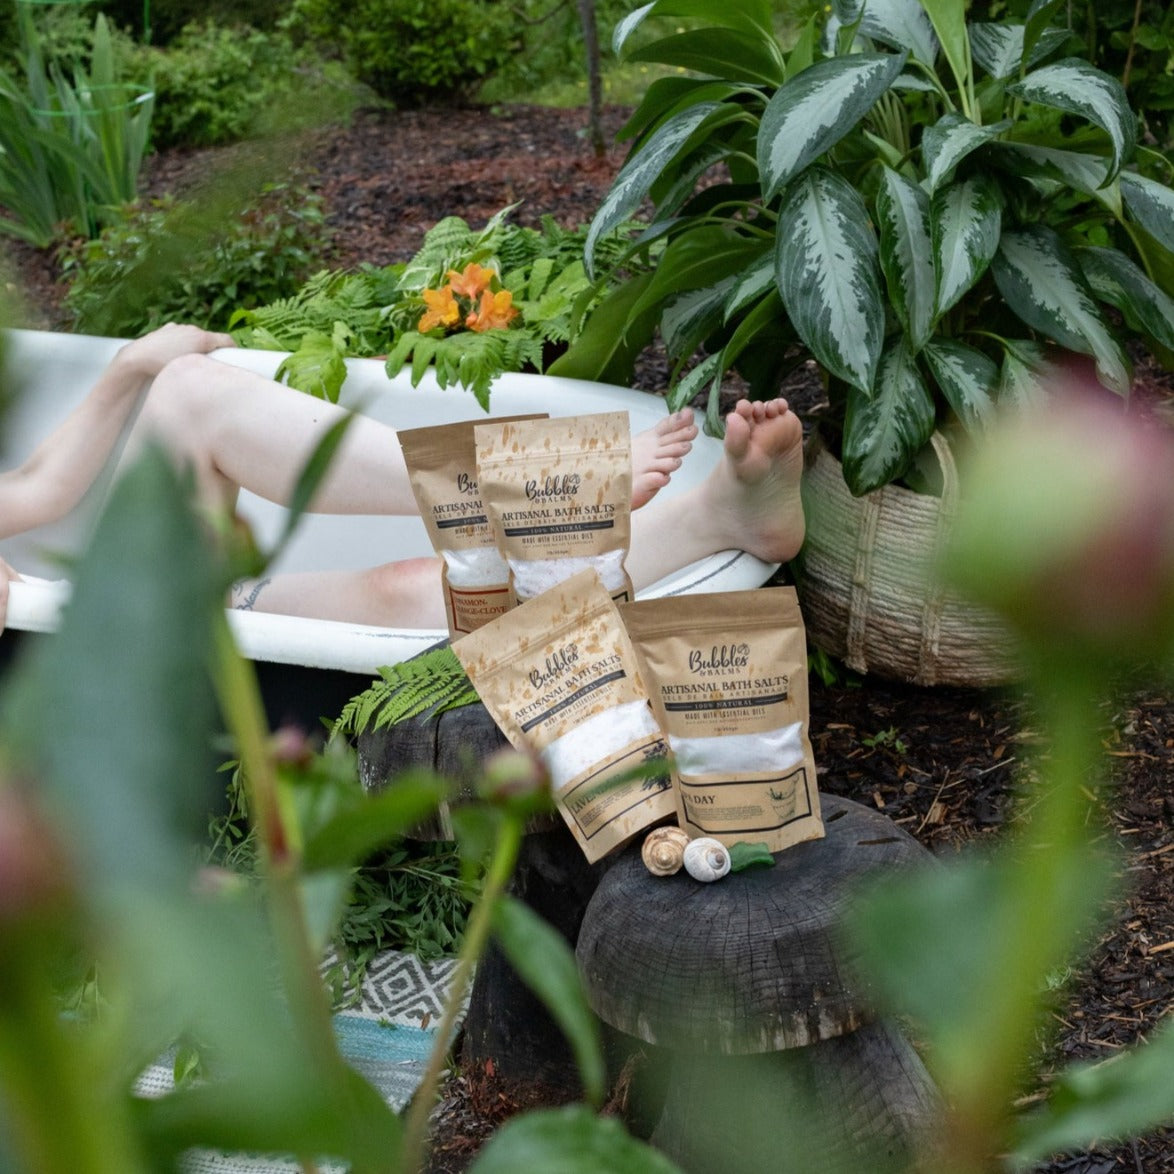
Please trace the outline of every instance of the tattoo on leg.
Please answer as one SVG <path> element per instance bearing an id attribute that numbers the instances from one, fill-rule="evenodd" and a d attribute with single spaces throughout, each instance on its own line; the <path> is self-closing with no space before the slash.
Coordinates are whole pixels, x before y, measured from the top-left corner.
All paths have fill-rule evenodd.
<path id="1" fill-rule="evenodd" d="M 251 583 L 247 581 L 234 584 L 232 588 L 233 601 L 232 606 L 234 610 L 253 610 L 256 602 L 263 589 L 270 584 L 271 579 L 267 577 Z"/>

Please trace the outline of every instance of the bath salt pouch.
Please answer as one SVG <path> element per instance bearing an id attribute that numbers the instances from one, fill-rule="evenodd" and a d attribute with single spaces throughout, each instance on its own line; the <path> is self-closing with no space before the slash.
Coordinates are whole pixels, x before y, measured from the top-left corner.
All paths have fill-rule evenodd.
<path id="1" fill-rule="evenodd" d="M 632 480 L 629 414 L 621 411 L 501 424 L 480 424 L 476 430 L 477 463 L 483 494 L 499 548 L 509 564 L 511 587 L 518 601 L 530 599 L 588 567 L 595 569 L 614 600 L 627 601 L 635 597 L 624 563 L 629 549 Z"/>
<path id="2" fill-rule="evenodd" d="M 617 776 L 668 754 L 631 642 L 613 600 L 594 569 L 588 568 L 451 645 L 488 711 L 515 748 L 534 753 L 546 764 L 559 810 L 588 861 L 595 862 L 651 824 L 674 816 L 675 802 L 667 769 L 652 776 L 617 782 Z"/>
<path id="3" fill-rule="evenodd" d="M 512 607 L 508 567 L 499 551 L 478 487 L 474 427 L 488 422 L 481 418 L 449 424 L 398 431 L 411 487 L 433 547 L 443 561 L 442 582 L 450 638 L 471 632 Z M 497 418 L 497 422 L 545 417 L 542 413 Z"/>
<path id="4" fill-rule="evenodd" d="M 672 750 L 678 821 L 691 837 L 711 836 L 730 846 L 737 841 L 765 842 L 772 853 L 824 835 L 809 730 L 809 707 L 805 629 L 794 587 L 773 587 L 742 591 L 691 594 L 625 604 L 619 609 L 640 659 L 656 711 Z"/>

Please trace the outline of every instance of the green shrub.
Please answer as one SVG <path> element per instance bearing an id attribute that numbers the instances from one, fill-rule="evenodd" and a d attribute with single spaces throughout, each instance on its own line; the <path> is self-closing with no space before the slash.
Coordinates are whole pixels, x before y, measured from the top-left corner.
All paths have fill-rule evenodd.
<path id="1" fill-rule="evenodd" d="M 218 208 L 214 214 L 217 230 L 212 236 L 197 210 L 170 197 L 125 208 L 119 221 L 105 229 L 96 240 L 75 243 L 62 259 L 69 286 L 65 304 L 78 331 L 131 338 L 168 321 L 192 322 L 210 329 L 224 329 L 234 309 L 259 305 L 291 295 L 322 262 L 329 242 L 320 197 L 299 186 L 271 185 L 241 209 Z"/>
<path id="2" fill-rule="evenodd" d="M 482 0 L 360 0 L 341 8 L 331 0 L 295 0 L 290 26 L 300 35 L 338 52 L 354 76 L 381 97 L 405 108 L 430 104 L 460 105 L 471 100 L 484 80 L 493 75 L 520 47 L 518 17 L 511 7 Z"/>
<path id="3" fill-rule="evenodd" d="M 317 96 L 329 85 L 305 53 L 296 52 L 287 35 L 242 26 L 233 28 L 208 23 L 188 25 L 167 49 L 140 49 L 141 71 L 152 76 L 157 101 L 152 131 L 152 148 L 160 150 L 177 147 L 205 147 L 234 142 L 247 136 L 297 92 L 303 95 L 308 86 Z"/>
<path id="4" fill-rule="evenodd" d="M 99 0 L 98 7 L 112 20 L 140 40 L 159 46 L 169 46 L 189 24 L 203 21 L 225 25 L 240 24 L 267 31 L 273 30 L 287 13 L 289 0 Z"/>

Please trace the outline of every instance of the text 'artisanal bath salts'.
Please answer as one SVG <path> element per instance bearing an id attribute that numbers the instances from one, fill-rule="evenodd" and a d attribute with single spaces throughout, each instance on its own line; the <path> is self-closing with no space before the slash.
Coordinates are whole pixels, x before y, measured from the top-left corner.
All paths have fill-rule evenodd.
<path id="1" fill-rule="evenodd" d="M 665 758 L 668 750 L 639 669 L 639 663 L 614 601 L 593 568 L 579 573 L 452 645 L 490 715 L 516 748 L 536 753 L 546 765 L 560 812 L 588 860 L 593 863 L 649 825 L 671 816 L 676 808 L 667 769 L 617 781 L 634 769 Z"/>
<path id="2" fill-rule="evenodd" d="M 398 432 L 411 487 L 433 547 L 443 560 L 442 578 L 448 628 L 452 638 L 475 630 L 505 612 L 513 605 L 507 564 L 499 551 L 478 484 L 474 428 L 488 421 L 483 418 Z M 544 418 L 539 414 L 502 418 L 498 421 Z"/>
<path id="3" fill-rule="evenodd" d="M 513 590 L 518 601 L 532 598 L 585 569 L 595 569 L 614 600 L 623 601 L 635 597 L 624 563 L 629 549 L 632 482 L 630 425 L 627 412 L 609 412 L 550 419 L 479 425 L 475 431 L 479 477 L 498 545 L 509 565 Z"/>
<path id="4" fill-rule="evenodd" d="M 772 852 L 823 835 L 815 767 L 810 743 L 805 630 L 793 587 L 778 587 L 734 592 L 695 594 L 624 604 L 620 613 L 641 659 L 657 716 L 667 735 L 675 766 L 678 820 L 691 836 L 711 836 L 729 845 L 739 841 L 765 842 Z"/>

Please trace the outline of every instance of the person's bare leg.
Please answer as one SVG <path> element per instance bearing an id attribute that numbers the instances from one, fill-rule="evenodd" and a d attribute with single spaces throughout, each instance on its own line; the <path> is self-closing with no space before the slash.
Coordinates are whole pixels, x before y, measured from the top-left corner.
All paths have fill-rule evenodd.
<path id="1" fill-rule="evenodd" d="M 365 570 L 282 573 L 238 582 L 231 590 L 228 606 L 237 610 L 256 611 L 400 629 L 446 629 L 447 624 L 441 584 L 441 559 L 422 557 L 388 563 Z"/>
<path id="2" fill-rule="evenodd" d="M 327 430 L 348 413 L 343 408 L 290 389 L 253 372 L 198 355 L 187 355 L 167 365 L 156 379 L 144 403 L 131 440 L 131 450 L 150 434 L 161 440 L 178 460 L 193 465 L 202 499 L 209 506 L 231 505 L 240 486 L 280 505 L 288 502 L 304 465 Z M 410 515 L 418 512 L 395 430 L 361 414 L 355 416 L 310 508 L 316 513 Z M 697 432 L 691 408 L 667 417 L 632 438 L 634 509 L 647 502 L 664 486 L 690 449 Z"/>
<path id="3" fill-rule="evenodd" d="M 727 417 L 723 455 L 703 483 L 673 497 L 663 497 L 633 514 L 631 547 L 626 566 L 638 591 L 691 563 L 723 549 L 744 550 L 767 562 L 785 562 L 799 552 L 805 532 L 800 486 L 803 463 L 802 425 L 783 399 L 761 402 L 740 401 Z"/>

